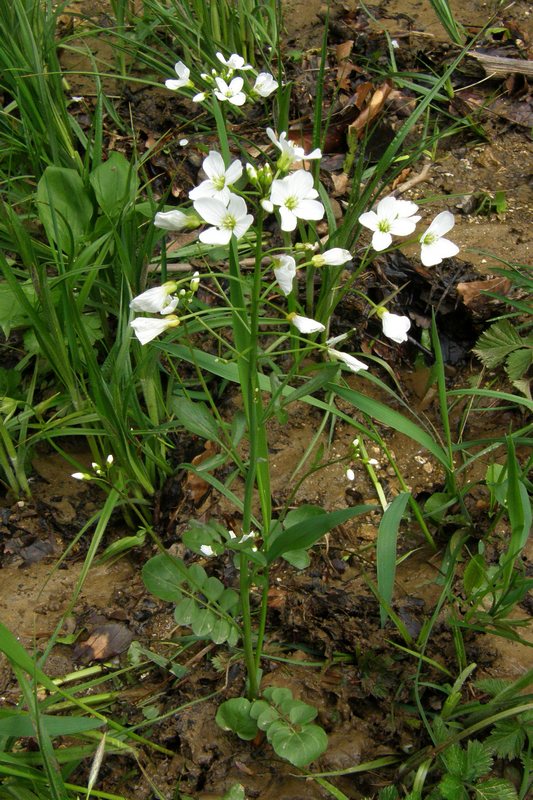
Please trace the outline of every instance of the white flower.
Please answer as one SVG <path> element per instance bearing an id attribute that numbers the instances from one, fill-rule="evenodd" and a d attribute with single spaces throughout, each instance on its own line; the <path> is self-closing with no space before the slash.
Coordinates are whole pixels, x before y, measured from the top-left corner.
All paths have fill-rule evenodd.
<path id="1" fill-rule="evenodd" d="M 136 336 L 143 345 L 149 342 L 161 334 L 168 329 L 179 325 L 179 319 L 173 316 L 162 318 L 146 318 L 140 317 L 135 319 L 130 323 L 134 330 Z"/>
<path id="2" fill-rule="evenodd" d="M 270 201 L 275 205 L 280 206 L 281 224 L 282 231 L 293 231 L 297 224 L 297 219 L 312 220 L 320 220 L 324 214 L 323 204 L 316 200 L 318 193 L 313 186 L 313 176 L 302 169 L 282 179 L 274 180 L 271 189 Z"/>
<path id="3" fill-rule="evenodd" d="M 272 202 L 266 198 L 262 198 L 260 202 L 260 204 L 265 212 L 269 214 L 273 212 L 274 210 L 274 206 Z"/>
<path id="4" fill-rule="evenodd" d="M 281 152 L 280 162 L 278 162 L 279 168 L 283 171 L 287 170 L 291 164 L 305 160 L 321 158 L 322 154 L 318 147 L 309 154 L 305 154 L 303 147 L 295 145 L 293 141 L 287 139 L 287 132 L 282 132 L 277 140 L 275 133 L 271 128 L 267 128 L 266 133 L 272 142 Z"/>
<path id="5" fill-rule="evenodd" d="M 292 292 L 294 278 L 296 274 L 296 264 L 295 259 L 291 256 L 282 254 L 273 257 L 272 262 L 274 274 L 282 292 L 287 296 Z"/>
<path id="6" fill-rule="evenodd" d="M 213 548 L 209 545 L 200 545 L 200 550 L 205 556 L 210 557 L 214 555 L 215 554 Z"/>
<path id="7" fill-rule="evenodd" d="M 199 289 L 200 281 L 199 272 L 195 271 L 191 279 L 190 284 L 190 290 L 191 292 L 195 292 Z"/>
<path id="8" fill-rule="evenodd" d="M 293 312 L 293 313 L 287 315 L 287 320 L 297 328 L 301 333 L 308 334 L 324 331 L 325 327 L 323 324 L 315 320 L 297 314 Z"/>
<path id="9" fill-rule="evenodd" d="M 203 161 L 203 169 L 209 179 L 202 181 L 199 185 L 189 192 L 189 197 L 193 200 L 203 197 L 213 197 L 221 201 L 226 205 L 230 198 L 230 191 L 229 187 L 238 181 L 242 174 L 243 169 L 240 160 L 233 161 L 227 169 L 226 169 L 223 157 L 217 151 L 210 151 L 208 156 Z"/>
<path id="10" fill-rule="evenodd" d="M 244 82 L 242 77 L 234 77 L 228 85 L 222 78 L 217 76 L 215 80 L 217 87 L 214 92 L 216 97 L 222 102 L 227 101 L 236 106 L 242 106 L 246 100 L 246 96 L 242 91 L 243 84 Z"/>
<path id="11" fill-rule="evenodd" d="M 373 231 L 372 246 L 376 251 L 384 250 L 392 244 L 392 235 L 407 236 L 414 232 L 417 223 L 421 217 L 415 214 L 418 208 L 416 204 L 410 201 L 400 200 L 391 195 L 380 200 L 375 211 L 366 212 L 359 216 L 359 223 Z"/>
<path id="12" fill-rule="evenodd" d="M 386 310 L 382 310 L 379 314 L 381 318 L 383 334 L 398 344 L 405 342 L 408 338 L 407 332 L 411 326 L 411 321 L 407 316 L 403 316 L 391 313 Z"/>
<path id="13" fill-rule="evenodd" d="M 333 348 L 328 348 L 328 352 L 330 355 L 346 364 L 350 370 L 356 373 L 362 370 L 367 370 L 369 366 L 360 361 L 355 357 L 351 355 L 337 350 Z"/>
<path id="14" fill-rule="evenodd" d="M 354 481 L 355 479 L 355 473 L 353 469 L 349 468 L 347 469 L 346 470 L 346 476 L 349 481 Z"/>
<path id="15" fill-rule="evenodd" d="M 106 458 L 106 463 L 109 467 L 110 466 L 114 463 L 114 456 L 111 454 L 109 454 Z"/>
<path id="16" fill-rule="evenodd" d="M 71 477 L 77 480 L 91 480 L 92 478 L 91 474 L 79 472 L 71 473 Z"/>
<path id="17" fill-rule="evenodd" d="M 439 264 L 443 259 L 455 256 L 459 251 L 459 247 L 454 243 L 442 236 L 452 229 L 455 222 L 453 214 L 448 211 L 443 211 L 437 215 L 420 239 L 421 247 L 421 260 L 423 265 L 427 267 Z"/>
<path id="18" fill-rule="evenodd" d="M 194 201 L 194 208 L 206 222 L 214 226 L 203 231 L 198 238 L 205 244 L 228 244 L 233 234 L 239 240 L 246 232 L 253 221 L 253 216 L 247 213 L 246 202 L 239 196 L 231 194 L 227 207 L 223 202 L 214 198 L 200 198 Z"/>
<path id="19" fill-rule="evenodd" d="M 350 252 L 341 248 L 333 248 L 321 254 L 314 255 L 311 260 L 313 265 L 316 267 L 321 267 L 325 265 L 330 266 L 339 266 L 344 264 L 351 260 L 352 256 Z"/>
<path id="20" fill-rule="evenodd" d="M 190 209 L 185 212 L 175 209 L 165 212 L 157 212 L 154 219 L 154 225 L 162 229 L 172 231 L 181 231 L 185 229 L 192 229 L 196 228 L 202 223 L 198 216 Z"/>
<path id="21" fill-rule="evenodd" d="M 192 101 L 196 103 L 200 103 L 204 101 L 205 101 L 207 94 L 206 92 L 200 92 L 193 96 Z"/>
<path id="22" fill-rule="evenodd" d="M 178 144 L 183 147 L 185 147 L 189 142 L 190 141 L 186 138 L 183 138 L 179 140 Z"/>
<path id="23" fill-rule="evenodd" d="M 253 89 L 255 93 L 265 98 L 269 96 L 278 88 L 278 83 L 270 73 L 258 73 Z"/>
<path id="24" fill-rule="evenodd" d="M 190 71 L 188 67 L 179 60 L 175 65 L 175 70 L 178 76 L 178 79 L 170 79 L 165 81 L 165 86 L 169 89 L 175 91 L 187 87 L 192 87 L 193 83 L 190 79 Z"/>
<path id="25" fill-rule="evenodd" d="M 159 313 L 165 315 L 173 312 L 178 303 L 178 297 L 170 297 L 177 290 L 177 284 L 171 280 L 162 285 L 150 289 L 135 297 L 130 303 L 130 309 L 137 312 Z"/>
<path id="26" fill-rule="evenodd" d="M 237 54 L 232 54 L 227 60 L 222 53 L 218 52 L 217 51 L 216 56 L 221 63 L 229 69 L 236 70 L 234 69 L 248 70 L 252 69 L 252 65 L 246 64 L 243 57 Z"/>

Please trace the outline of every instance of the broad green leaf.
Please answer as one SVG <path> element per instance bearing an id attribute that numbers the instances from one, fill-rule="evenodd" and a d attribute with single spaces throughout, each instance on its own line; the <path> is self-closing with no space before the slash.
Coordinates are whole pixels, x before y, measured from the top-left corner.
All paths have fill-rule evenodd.
<path id="1" fill-rule="evenodd" d="M 325 534 L 337 526 L 356 516 L 375 510 L 376 506 L 372 505 L 365 505 L 331 512 L 307 519 L 302 522 L 288 528 L 276 538 L 269 548 L 266 555 L 268 563 L 272 563 L 275 559 L 287 552 L 312 546 Z"/>
<path id="2" fill-rule="evenodd" d="M 289 710 L 289 719 L 292 724 L 306 725 L 316 718 L 318 712 L 316 708 L 298 700 L 293 700 L 293 701 Z"/>
<path id="3" fill-rule="evenodd" d="M 410 492 L 403 492 L 397 495 L 385 511 L 381 520 L 378 531 L 376 554 L 377 578 L 379 596 L 383 599 L 385 605 L 380 605 L 380 618 L 381 626 L 384 626 L 388 615 L 385 607 L 391 607 L 396 569 L 397 536 L 400 523 L 410 496 Z"/>
<path id="4" fill-rule="evenodd" d="M 0 326 L 5 337 L 9 336 L 12 329 L 31 325 L 31 319 L 28 315 L 25 308 L 17 297 L 11 286 L 3 283 L 0 286 Z M 28 283 L 19 283 L 19 291 L 25 295 L 30 303 L 35 304 L 36 300 L 35 290 L 32 284 Z"/>
<path id="5" fill-rule="evenodd" d="M 279 713 L 274 707 L 264 700 L 258 700 L 253 703 L 250 712 L 251 716 L 256 720 L 258 728 L 263 731 L 267 730 L 274 721 L 279 719 Z"/>
<path id="6" fill-rule="evenodd" d="M 192 621 L 195 617 L 198 607 L 194 598 L 186 597 L 178 602 L 174 611 L 174 618 L 179 625 L 191 625 Z"/>
<path id="7" fill-rule="evenodd" d="M 524 376 L 533 363 L 533 346 L 527 349 L 523 348 L 519 349 L 509 355 L 506 362 L 506 370 L 511 380 L 518 380 Z"/>
<path id="8" fill-rule="evenodd" d="M 446 516 L 446 511 L 455 501 L 455 495 L 443 492 L 434 492 L 426 501 L 424 504 L 424 513 L 428 516 L 435 522 L 439 524 L 443 522 Z"/>
<path id="9" fill-rule="evenodd" d="M 97 729 L 104 724 L 104 720 L 82 717 L 68 716 L 64 717 L 40 714 L 39 723 L 46 728 L 47 733 L 51 737 L 66 735 L 75 735 L 82 732 Z M 5 713 L 0 711 L 0 735 L 12 737 L 34 737 L 36 732 L 35 727 L 29 714 L 23 711 Z"/>
<path id="10" fill-rule="evenodd" d="M 220 609 L 228 612 L 236 608 L 239 604 L 239 595 L 235 590 L 230 588 L 226 588 L 221 596 L 218 601 L 218 605 Z"/>
<path id="11" fill-rule="evenodd" d="M 285 704 L 293 700 L 293 696 L 291 690 L 285 687 L 268 687 L 264 692 L 265 697 L 278 707 L 283 708 Z"/>
<path id="12" fill-rule="evenodd" d="M 464 571 L 463 576 L 463 584 L 467 599 L 476 590 L 481 587 L 486 579 L 486 566 L 484 558 L 482 554 L 476 554 L 471 558 Z"/>
<path id="13" fill-rule="evenodd" d="M 499 778 L 493 778 L 477 784 L 474 788 L 475 796 L 475 800 L 519 800 L 515 787 L 509 781 Z"/>
<path id="14" fill-rule="evenodd" d="M 307 550 L 303 549 L 286 551 L 281 557 L 296 569 L 302 570 L 307 568 L 311 562 L 311 558 Z"/>
<path id="15" fill-rule="evenodd" d="M 469 800 L 469 795 L 464 786 L 461 778 L 451 774 L 446 774 L 437 786 L 445 800 Z"/>
<path id="16" fill-rule="evenodd" d="M 199 564 L 192 564 L 188 570 L 187 578 L 191 586 L 200 590 L 203 590 L 203 587 L 206 582 L 208 577 L 206 572 L 204 568 Z"/>
<path id="17" fill-rule="evenodd" d="M 470 740 L 467 745 L 466 754 L 464 779 L 472 782 L 482 777 L 488 773 L 492 767 L 493 759 L 488 747 L 483 743 L 477 740 Z"/>
<path id="18" fill-rule="evenodd" d="M 486 367 L 492 368 L 502 363 L 508 354 L 522 345 L 522 339 L 508 320 L 500 320 L 492 325 L 485 331 L 480 336 L 473 351 L 480 359 Z"/>
<path id="19" fill-rule="evenodd" d="M 184 397 L 181 397 L 172 399 L 171 408 L 175 415 L 178 422 L 188 431 L 207 440 L 220 441 L 220 437 L 218 424 L 205 404 L 200 402 L 194 402 Z"/>
<path id="20" fill-rule="evenodd" d="M 221 644 L 227 641 L 231 634 L 233 627 L 229 621 L 225 619 L 218 618 L 215 622 L 211 631 L 210 636 L 211 640 L 216 644 Z"/>
<path id="21" fill-rule="evenodd" d="M 248 740 L 254 739 L 258 730 L 255 720 L 251 718 L 250 714 L 251 702 L 245 698 L 241 697 L 228 700 L 221 704 L 218 710 L 215 718 L 218 725 L 224 730 L 228 730 L 237 734 L 241 739 Z"/>
<path id="22" fill-rule="evenodd" d="M 223 593 L 225 588 L 223 584 L 218 578 L 211 576 L 207 580 L 203 585 L 202 592 L 208 600 L 215 602 L 221 597 Z"/>
<path id="23" fill-rule="evenodd" d="M 215 615 L 210 609 L 206 608 L 196 607 L 191 623 L 191 627 L 195 635 L 202 638 L 209 638 L 217 619 Z"/>
<path id="24" fill-rule="evenodd" d="M 275 753 L 297 767 L 302 768 L 318 758 L 328 749 L 328 739 L 324 730 L 316 725 L 310 725 L 303 727 L 301 731 L 295 731 L 282 723 L 273 723 L 267 734 Z M 276 726 L 270 738 L 270 730 Z"/>
<path id="25" fill-rule="evenodd" d="M 511 759 L 518 758 L 525 744 L 526 734 L 524 729 L 520 723 L 520 718 L 501 720 L 495 724 L 486 740 L 486 744 L 501 758 Z M 533 717 L 529 724 L 533 724 Z"/>
<path id="26" fill-rule="evenodd" d="M 63 252 L 72 255 L 76 252 L 88 231 L 93 212 L 93 205 L 80 176 L 76 170 L 57 166 L 47 166 L 37 186 L 37 200 L 39 217 L 46 231 L 48 238 L 56 244 Z"/>
<path id="27" fill-rule="evenodd" d="M 91 174 L 89 179 L 99 206 L 104 213 L 111 218 L 118 217 L 127 205 L 135 200 L 138 184 L 138 180 L 134 170 L 123 154 L 112 150 L 108 159 L 97 167 Z"/>
<path id="28" fill-rule="evenodd" d="M 180 586 L 187 577 L 187 569 L 180 560 L 167 554 L 161 553 L 150 559 L 144 566 L 142 570 L 142 578 L 148 590 L 158 598 L 168 601 L 177 602 L 181 600 L 182 596 Z"/>

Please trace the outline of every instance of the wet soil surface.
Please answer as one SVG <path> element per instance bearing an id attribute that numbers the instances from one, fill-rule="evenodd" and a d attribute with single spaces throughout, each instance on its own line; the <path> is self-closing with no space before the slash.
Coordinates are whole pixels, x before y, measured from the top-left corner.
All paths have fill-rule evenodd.
<path id="1" fill-rule="evenodd" d="M 148 595 L 141 581 L 140 568 L 155 551 L 149 543 L 116 562 L 95 565 L 77 591 L 90 536 L 77 534 L 103 502 L 95 487 L 71 479 L 72 467 L 57 456 L 42 452 L 35 457 L 32 500 L 4 499 L 0 532 L 1 577 L 0 617 L 30 652 L 41 652 L 59 624 L 64 643 L 54 646 L 44 666 L 50 676 L 62 676 L 88 664 L 101 664 L 104 674 L 126 664 L 133 647 L 165 657 L 165 666 L 157 667 L 143 656 L 108 711 L 166 750 L 166 754 L 141 746 L 138 757 L 112 755 L 104 761 L 97 787 L 139 800 L 174 796 L 219 797 L 235 782 L 245 785 L 246 797 L 285 800 L 329 796 L 274 757 L 265 741 L 245 743 L 221 731 L 213 720 L 220 701 L 243 693 L 243 665 L 219 648 L 189 641 L 173 620 L 171 606 Z M 392 625 L 380 628 L 379 608 L 369 585 L 375 578 L 375 545 L 380 514 L 370 513 L 333 531 L 314 551 L 311 566 L 302 573 L 286 565 L 273 570 L 263 685 L 290 687 L 296 696 L 319 707 L 319 720 L 331 738 L 328 751 L 313 768 L 323 771 L 349 768 L 386 755 L 402 756 L 428 744 L 411 700 L 416 663 L 396 645 L 403 645 Z M 419 171 L 423 179 L 402 195 L 408 199 L 433 198 L 432 213 L 451 207 L 458 216 L 453 238 L 461 247 L 460 257 L 428 276 L 409 251 L 381 261 L 366 279 L 366 292 L 378 302 L 392 286 L 408 285 L 397 298 L 400 307 L 412 309 L 413 324 L 421 333 L 436 307 L 445 350 L 450 388 L 463 386 L 480 369 L 469 352 L 486 322 L 504 305 L 460 286 L 489 278 L 501 259 L 525 265 L 531 258 L 532 195 L 531 96 L 525 77 L 518 75 L 487 79 L 483 69 L 472 59 L 473 76 L 459 78 L 464 89 L 446 111 L 456 115 L 475 114 L 484 134 L 453 136 Z M 336 4 L 330 22 L 332 44 L 353 43 L 347 50 L 348 76 L 340 93 L 339 112 L 351 105 L 361 67 L 371 50 L 384 47 L 384 30 L 400 44 L 395 56 L 401 69 L 439 64 L 455 55 L 427 3 L 395 1 L 369 7 L 373 20 L 362 14 L 354 3 Z M 406 556 L 398 570 L 394 609 L 414 638 L 435 606 L 441 589 L 437 581 L 446 539 L 438 542 L 438 553 L 431 552 L 413 524 L 401 529 L 399 553 Z M 346 481 L 347 456 L 356 429 L 338 424 L 330 441 L 322 440 L 330 465 L 303 479 L 291 504 L 313 503 L 331 510 L 376 500 L 364 466 L 354 462 L 355 481 Z M 188 481 L 180 472 L 158 497 L 158 533 L 171 552 L 192 560 L 180 537 L 191 518 L 201 521 L 216 519 L 231 527 L 236 513 L 221 496 Z M 414 368 L 415 345 L 399 348 L 375 339 L 378 332 L 362 320 L 357 299 L 348 298 L 335 323 L 338 328 L 357 326 L 360 346 L 386 359 L 401 382 L 407 403 L 438 425 L 438 407 L 434 392 L 426 390 L 427 367 Z M 325 10 L 317 4 L 293 2 L 287 17 L 287 46 L 302 52 L 294 73 L 299 91 L 294 116 L 308 120 Z M 272 424 L 273 496 L 280 507 L 286 500 L 294 472 L 321 420 L 317 410 L 294 405 L 286 425 Z M 464 632 L 467 661 L 477 663 L 476 677 L 516 678 L 533 666 L 532 651 L 526 645 L 472 631 Z M 443 487 L 444 476 L 435 460 L 408 438 L 383 427 L 382 433 L 407 485 L 419 502 Z M 152 160 L 155 191 L 172 181 L 178 203 L 195 182 L 201 157 L 192 149 L 183 156 L 172 137 Z M 177 99 L 152 89 L 129 95 L 141 142 L 150 143 L 167 134 Z M 518 2 L 495 17 L 495 27 L 505 26 L 523 57 L 531 57 L 531 13 L 528 3 Z M 347 122 L 342 122 L 325 158 L 324 180 L 338 198 L 340 215 L 347 187 L 342 176 Z M 464 437 L 471 440 L 524 424 L 517 411 L 469 415 Z M 392 769 L 335 779 L 348 798 L 360 798 L 397 779 Z M 450 622 L 444 614 L 437 622 L 426 655 L 457 673 Z M 389 500 L 402 489 L 382 451 L 368 447 Z M 461 21 L 474 30 L 488 19 L 486 2 L 456 3 Z M 382 133 L 385 142 L 402 120 L 405 93 L 384 106 Z M 5 661 L 0 661 L 0 694 L 6 706 L 16 704 L 19 692 Z M 430 687 L 443 676 L 427 669 L 424 706 L 438 712 L 444 696 Z M 481 488 L 470 497 L 483 536 L 488 500 Z M 203 562 L 211 573 L 234 581 L 231 565 L 222 558 Z M 507 534 L 504 525 L 490 539 L 491 556 L 496 562 Z M 105 544 L 130 533 L 118 519 L 112 521 Z M 488 200 L 499 190 L 505 192 L 506 206 L 497 216 Z M 489 461 L 482 458 L 465 479 L 482 480 Z M 369 383 L 353 377 L 353 387 L 386 401 Z M 332 53 L 330 84 L 338 80 L 339 64 Z M 82 449 L 70 453 L 79 464 L 91 462 Z M 235 408 L 233 396 L 225 397 L 226 413 Z M 109 138 L 108 147 L 122 147 L 119 137 Z M 532 547 L 526 552 L 526 569 L 531 569 Z M 513 287 L 492 284 L 503 295 Z M 516 610 L 526 620 L 531 606 Z M 116 688 L 116 678 L 98 689 Z M 521 633 L 533 643 L 530 627 Z M 199 441 L 187 445 L 201 453 Z M 483 201 L 489 213 L 478 213 Z M 88 779 L 81 769 L 77 782 Z"/>

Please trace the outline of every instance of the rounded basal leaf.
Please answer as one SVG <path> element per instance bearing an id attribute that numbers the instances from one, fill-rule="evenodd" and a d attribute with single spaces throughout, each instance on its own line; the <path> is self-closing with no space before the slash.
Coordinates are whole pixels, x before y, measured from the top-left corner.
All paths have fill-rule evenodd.
<path id="1" fill-rule="evenodd" d="M 291 690 L 285 687 L 272 687 L 265 689 L 264 696 L 278 707 L 283 708 L 285 704 L 293 700 L 293 698 Z"/>
<path id="2" fill-rule="evenodd" d="M 248 740 L 254 739 L 258 730 L 255 720 L 251 718 L 250 714 L 251 702 L 245 698 L 241 697 L 231 699 L 222 703 L 217 712 L 215 720 L 223 730 L 235 732 L 241 739 Z"/>
<path id="3" fill-rule="evenodd" d="M 268 730 L 268 729 L 274 721 L 279 720 L 279 712 L 270 704 L 263 700 L 259 700 L 252 703 L 251 716 L 256 720 L 258 728 L 264 731 Z"/>
<path id="4" fill-rule="evenodd" d="M 238 627 L 232 626 L 230 633 L 227 639 L 227 643 L 229 646 L 234 647 L 238 644 L 240 636 Z"/>
<path id="5" fill-rule="evenodd" d="M 224 586 L 220 580 L 215 577 L 211 576 L 207 580 L 203 585 L 202 589 L 202 593 L 206 596 L 209 601 L 215 602 L 221 597 L 224 591 Z"/>
<path id="6" fill-rule="evenodd" d="M 239 595 L 234 589 L 226 588 L 218 601 L 218 605 L 220 609 L 224 611 L 229 612 L 237 608 L 239 601 Z"/>
<path id="7" fill-rule="evenodd" d="M 182 596 L 180 586 L 187 577 L 187 569 L 180 560 L 166 554 L 159 554 L 147 561 L 142 570 L 142 575 L 145 585 L 149 591 L 157 597 L 166 601 L 177 602 L 181 600 Z"/>
<path id="8" fill-rule="evenodd" d="M 204 585 L 207 580 L 207 574 L 205 570 L 201 565 L 197 564 L 193 564 L 189 568 L 187 577 L 190 584 L 195 588 L 202 590 Z"/>
<path id="9" fill-rule="evenodd" d="M 211 640 L 216 644 L 221 644 L 229 640 L 233 627 L 229 621 L 225 619 L 217 619 L 210 634 Z"/>
<path id="10" fill-rule="evenodd" d="M 292 724 L 306 725 L 316 718 L 318 712 L 316 708 L 298 700 L 294 700 L 291 705 L 289 712 L 289 718 Z"/>
<path id="11" fill-rule="evenodd" d="M 177 605 L 174 612 L 175 621 L 180 625 L 190 625 L 195 617 L 198 607 L 194 598 L 183 598 Z"/>
<path id="12" fill-rule="evenodd" d="M 192 630 L 195 635 L 202 638 L 211 638 L 211 633 L 217 620 L 215 614 L 209 609 L 197 607 L 191 623 Z"/>
<path id="13" fill-rule="evenodd" d="M 306 766 L 318 758 L 328 749 L 328 739 L 324 730 L 316 725 L 310 725 L 303 727 L 301 731 L 295 731 L 283 724 L 273 723 L 276 728 L 268 737 L 276 754 L 285 759 L 295 766 L 301 768 Z"/>

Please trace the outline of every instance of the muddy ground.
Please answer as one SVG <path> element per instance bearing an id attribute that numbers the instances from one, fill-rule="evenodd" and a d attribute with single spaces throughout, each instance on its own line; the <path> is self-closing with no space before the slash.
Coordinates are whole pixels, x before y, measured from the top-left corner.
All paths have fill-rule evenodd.
<path id="1" fill-rule="evenodd" d="M 77 641 L 54 646 L 45 666 L 50 676 L 61 676 L 90 663 L 106 663 L 110 670 L 125 663 L 131 640 L 186 665 L 186 673 L 177 680 L 166 670 L 144 665 L 108 710 L 175 755 L 143 750 L 139 764 L 131 757 L 112 756 L 104 762 L 97 788 L 144 800 L 154 797 L 151 781 L 163 797 L 174 798 L 177 785 L 184 796 L 218 797 L 235 781 L 245 785 L 247 797 L 284 800 L 327 796 L 316 784 L 294 776 L 295 770 L 278 762 L 264 742 L 244 743 L 218 730 L 213 717 L 219 701 L 243 692 L 243 665 L 208 646 L 181 652 L 170 606 L 147 595 L 139 571 L 154 550 L 149 543 L 116 562 L 93 566 L 74 603 L 72 599 L 88 544 L 83 538 L 58 565 L 58 559 L 102 501 L 97 489 L 69 478 L 73 467 L 44 450 L 34 456 L 33 500 L 2 499 L 3 524 L 0 528 L 1 578 L 0 618 L 30 651 L 41 651 L 58 624 Z M 415 663 L 394 646 L 395 630 L 379 628 L 379 609 L 367 582 L 374 577 L 374 550 L 379 516 L 376 512 L 340 527 L 315 548 L 310 568 L 302 573 L 283 565 L 273 573 L 265 663 L 265 685 L 289 686 L 297 696 L 319 707 L 319 719 L 330 735 L 330 747 L 317 766 L 321 771 L 347 768 L 383 755 L 402 755 L 427 743 L 410 702 Z M 405 192 L 406 199 L 434 198 L 432 213 L 449 207 L 457 213 L 453 239 L 461 246 L 460 256 L 430 276 L 416 267 L 415 253 L 405 252 L 402 261 L 377 261 L 376 271 L 364 278 L 369 295 L 381 300 L 383 276 L 393 283 L 401 266 L 410 285 L 397 298 L 412 315 L 414 328 L 427 326 L 432 308 L 436 309 L 446 351 L 449 388 L 464 386 L 481 368 L 469 352 L 487 320 L 505 306 L 457 287 L 489 276 L 502 259 L 521 264 L 531 263 L 532 186 L 531 95 L 524 75 L 487 77 L 474 60 L 472 81 L 461 78 L 461 90 L 448 110 L 455 115 L 478 112 L 485 136 L 464 134 L 448 139 L 428 163 L 424 179 Z M 383 28 L 398 42 L 397 61 L 406 66 L 440 64 L 455 53 L 426 2 L 393 1 L 370 7 L 372 21 L 351 2 L 334 4 L 330 25 L 332 46 L 354 41 L 349 60 L 357 69 L 359 57 L 384 42 Z M 432 553 L 413 523 L 401 528 L 400 553 L 407 556 L 398 569 L 395 609 L 415 637 L 441 590 L 436 581 L 446 540 L 438 540 L 439 552 Z M 304 479 L 292 503 L 311 503 L 334 509 L 376 500 L 364 467 L 355 463 L 356 481 L 347 482 L 345 457 L 356 433 L 352 427 L 339 425 L 324 446 L 332 464 Z M 387 359 L 411 406 L 439 425 L 436 396 L 425 389 L 426 367 L 414 365 L 418 349 L 379 341 L 378 330 L 362 321 L 359 303 L 349 297 L 337 320 L 338 327 L 357 325 L 360 348 Z M 171 551 L 188 558 L 180 536 L 190 519 L 232 521 L 235 512 L 214 492 L 192 493 L 186 476 L 178 475 L 167 487 L 157 530 Z M 287 17 L 286 47 L 302 51 L 293 76 L 301 90 L 295 116 L 306 116 L 312 106 L 312 77 L 322 30 L 323 9 L 314 2 L 293 2 Z M 277 505 L 286 502 L 287 486 L 321 419 L 315 409 L 292 407 L 287 427 L 272 423 L 273 495 Z M 516 678 L 533 666 L 533 653 L 525 644 L 466 632 L 467 661 L 477 663 L 476 677 Z M 420 501 L 443 486 L 443 472 L 428 454 L 400 433 L 381 430 L 411 491 Z M 166 134 L 174 100 L 163 92 L 138 92 L 128 100 L 141 142 Z M 532 59 L 532 16 L 528 2 L 518 2 L 496 14 L 494 24 L 512 32 L 506 53 L 521 49 Z M 175 180 L 177 201 L 189 189 L 201 162 L 193 150 L 179 165 L 168 155 L 159 159 L 160 182 Z M 518 411 L 488 416 L 471 413 L 463 437 L 471 439 L 524 424 Z M 336 784 L 349 798 L 360 798 L 397 779 L 393 769 L 338 779 Z M 437 623 L 427 654 L 456 670 L 451 632 L 444 618 Z M 470 0 L 455 4 L 460 21 L 474 29 L 486 21 L 491 4 Z M 341 136 L 326 155 L 323 179 L 334 190 L 343 166 L 345 139 Z M 377 460 L 376 472 L 389 499 L 401 489 L 383 453 L 369 445 L 369 456 Z M 17 689 L 4 662 L 0 661 L 0 694 L 6 707 L 17 702 Z M 506 209 L 500 213 L 475 213 L 480 196 L 492 197 L 497 190 L 505 191 Z M 399 99 L 384 111 L 382 132 L 385 139 L 402 122 Z M 471 496 L 481 530 L 486 523 L 487 498 L 480 489 Z M 427 688 L 424 703 L 437 712 L 443 696 Z M 116 519 L 104 544 L 130 532 Z M 489 460 L 483 459 L 466 478 L 481 481 Z M 232 576 L 228 562 L 208 562 L 215 574 Z M 70 453 L 82 465 L 91 459 L 80 443 Z M 490 544 L 496 558 L 506 531 L 500 528 Z M 376 390 L 354 375 L 351 385 L 367 393 Z M 229 416 L 235 399 L 228 393 L 224 407 Z M 531 568 L 533 553 L 529 547 L 526 567 Z M 339 68 L 332 55 L 331 76 Z M 82 766 L 76 780 L 87 780 Z M 528 606 L 516 610 L 527 619 Z M 343 192 L 336 197 L 342 214 Z M 422 173 L 422 165 L 404 180 Z M 154 714 L 165 720 L 151 724 Z"/>

